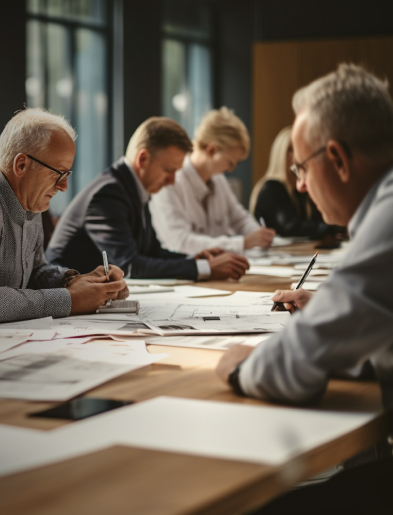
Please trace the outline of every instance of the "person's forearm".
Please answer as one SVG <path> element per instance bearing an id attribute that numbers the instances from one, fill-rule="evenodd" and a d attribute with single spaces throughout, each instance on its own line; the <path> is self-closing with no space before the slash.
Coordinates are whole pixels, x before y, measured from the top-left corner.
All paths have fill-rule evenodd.
<path id="1" fill-rule="evenodd" d="M 58 318 L 68 316 L 71 310 L 71 298 L 69 292 L 64 288 L 36 290 L 26 289 L 21 290 L 7 287 L 0 287 L 0 322 L 8 322 L 52 316 L 54 318 Z"/>

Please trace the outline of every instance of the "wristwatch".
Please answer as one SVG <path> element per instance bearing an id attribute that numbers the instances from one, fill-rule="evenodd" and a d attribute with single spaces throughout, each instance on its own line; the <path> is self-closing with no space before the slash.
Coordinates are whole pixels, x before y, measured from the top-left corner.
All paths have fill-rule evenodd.
<path id="1" fill-rule="evenodd" d="M 67 271 L 66 271 L 63 277 L 62 287 L 65 288 L 67 288 L 70 282 L 76 277 L 80 275 L 76 270 L 71 269 Z"/>
<path id="2" fill-rule="evenodd" d="M 236 367 L 231 371 L 228 377 L 228 382 L 236 394 L 244 396 L 244 393 L 240 385 L 239 378 L 240 368 L 243 362 L 243 361 L 239 363 L 238 363 Z"/>

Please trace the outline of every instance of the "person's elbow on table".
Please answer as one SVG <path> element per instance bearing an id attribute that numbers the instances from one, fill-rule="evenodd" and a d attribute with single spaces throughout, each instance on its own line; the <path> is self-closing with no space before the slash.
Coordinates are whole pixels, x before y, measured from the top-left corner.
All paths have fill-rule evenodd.
<path id="1" fill-rule="evenodd" d="M 235 368 L 240 363 L 245 360 L 254 349 L 255 348 L 251 346 L 243 345 L 238 344 L 231 347 L 224 353 L 216 368 L 216 372 L 218 376 L 224 383 L 228 383 L 228 379 L 229 375 Z"/>

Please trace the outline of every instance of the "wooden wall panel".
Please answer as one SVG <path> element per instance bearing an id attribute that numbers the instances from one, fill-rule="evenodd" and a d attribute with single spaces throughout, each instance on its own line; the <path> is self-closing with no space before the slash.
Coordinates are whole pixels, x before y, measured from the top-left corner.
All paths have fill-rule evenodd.
<path id="1" fill-rule="evenodd" d="M 335 69 L 340 62 L 352 62 L 364 65 L 379 76 L 389 79 L 391 95 L 393 91 L 393 38 L 389 37 L 374 38 L 307 41 L 272 43 L 258 43 L 254 44 L 253 73 L 253 185 L 264 174 L 267 168 L 271 144 L 281 128 L 292 123 L 294 117 L 291 105 L 292 95 L 298 88 L 307 84 L 316 78 Z"/>
<path id="2" fill-rule="evenodd" d="M 293 117 L 291 102 L 293 92 L 297 89 L 299 81 L 298 76 L 298 45 L 283 43 L 271 43 L 262 45 L 258 44 L 254 46 L 253 109 L 253 184 L 265 173 L 271 144 L 276 134 L 286 125 L 291 124 Z"/>

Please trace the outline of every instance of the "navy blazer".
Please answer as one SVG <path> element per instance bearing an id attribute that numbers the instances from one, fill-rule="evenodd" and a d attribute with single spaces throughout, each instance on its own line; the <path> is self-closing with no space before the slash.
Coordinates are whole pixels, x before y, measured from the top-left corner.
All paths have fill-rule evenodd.
<path id="1" fill-rule="evenodd" d="M 188 258 L 183 254 L 167 251 L 161 247 L 151 222 L 151 216 L 147 204 L 144 209 L 145 225 L 142 220 L 142 206 L 134 177 L 122 158 L 100 175 L 74 198 L 58 222 L 45 255 L 49 262 L 77 270 L 81 273 L 87 273 L 102 264 L 102 250 L 107 252 L 109 262 L 121 268 L 128 277 L 137 278 L 183 278 L 196 280 L 198 275 L 196 261 Z"/>

